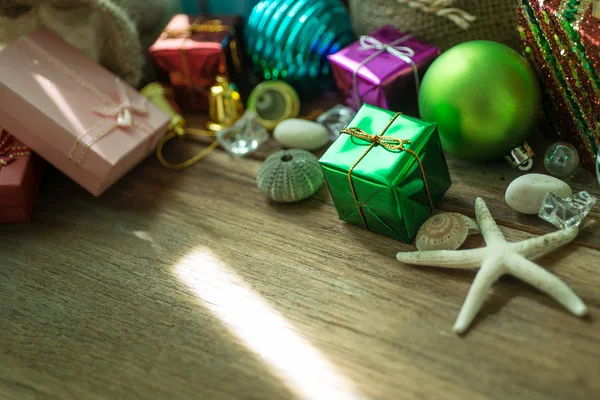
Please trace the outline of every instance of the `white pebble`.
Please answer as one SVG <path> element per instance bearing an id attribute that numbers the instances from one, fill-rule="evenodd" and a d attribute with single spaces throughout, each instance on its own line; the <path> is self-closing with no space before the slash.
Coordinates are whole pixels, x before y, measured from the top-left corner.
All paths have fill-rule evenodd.
<path id="1" fill-rule="evenodd" d="M 572 191 L 568 184 L 552 176 L 532 173 L 524 175 L 514 180 L 508 187 L 505 194 L 505 199 L 508 205 L 515 211 L 526 214 L 538 214 L 545 194 L 549 192 L 563 198 L 572 196 Z"/>
<path id="2" fill-rule="evenodd" d="M 316 150 L 326 145 L 329 141 L 329 135 L 327 129 L 322 125 L 318 123 L 302 119 L 292 118 L 283 121 L 276 126 L 273 135 L 274 139 L 283 147 L 310 150 Z"/>

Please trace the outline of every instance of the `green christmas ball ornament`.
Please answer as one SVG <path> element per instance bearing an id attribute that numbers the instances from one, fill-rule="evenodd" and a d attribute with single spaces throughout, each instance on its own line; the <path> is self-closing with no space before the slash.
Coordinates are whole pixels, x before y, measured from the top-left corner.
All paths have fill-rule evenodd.
<path id="1" fill-rule="evenodd" d="M 438 125 L 443 148 L 447 152 L 460 158 L 481 161 L 499 158 L 509 153 L 512 148 L 523 143 L 535 128 L 540 116 L 541 92 L 534 72 L 528 62 L 520 54 L 508 47 L 499 43 L 488 41 L 470 41 L 458 45 L 443 53 L 430 67 L 423 78 L 419 95 L 419 110 L 422 119 L 434 122 Z"/>

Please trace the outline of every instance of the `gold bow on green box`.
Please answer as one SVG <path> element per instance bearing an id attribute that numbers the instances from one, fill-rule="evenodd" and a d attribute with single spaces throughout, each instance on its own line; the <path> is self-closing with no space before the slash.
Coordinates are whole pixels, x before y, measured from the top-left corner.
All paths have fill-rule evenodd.
<path id="1" fill-rule="evenodd" d="M 441 145 L 436 125 L 369 105 L 364 105 L 339 137 L 322 157 L 320 163 L 340 219 L 345 221 L 408 243 L 412 240 L 420 227 L 432 213 L 434 205 L 440 201 L 451 185 L 448 169 Z"/>

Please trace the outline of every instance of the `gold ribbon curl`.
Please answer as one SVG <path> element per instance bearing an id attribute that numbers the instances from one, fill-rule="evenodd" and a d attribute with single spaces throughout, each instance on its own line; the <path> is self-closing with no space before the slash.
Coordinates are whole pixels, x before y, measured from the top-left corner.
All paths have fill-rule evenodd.
<path id="1" fill-rule="evenodd" d="M 163 155 L 163 146 L 169 141 L 175 138 L 183 139 L 187 135 L 202 137 L 216 137 L 216 132 L 190 128 L 186 128 L 183 130 L 173 130 L 166 135 L 158 142 L 156 151 L 159 162 L 165 167 L 174 170 L 180 170 L 188 167 L 194 164 L 206 156 L 220 145 L 218 139 L 193 157 L 179 164 L 173 164 L 166 160 Z"/>

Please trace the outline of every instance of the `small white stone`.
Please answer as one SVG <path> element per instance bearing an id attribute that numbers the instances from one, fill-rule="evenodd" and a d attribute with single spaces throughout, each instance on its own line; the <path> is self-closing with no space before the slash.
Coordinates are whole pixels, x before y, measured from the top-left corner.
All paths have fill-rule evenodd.
<path id="1" fill-rule="evenodd" d="M 323 125 L 307 120 L 292 118 L 283 121 L 276 126 L 273 135 L 274 139 L 283 147 L 310 150 L 316 150 L 326 145 L 329 141 L 329 135 L 327 130 Z"/>
<path id="2" fill-rule="evenodd" d="M 563 198 L 572 196 L 572 191 L 568 184 L 552 176 L 532 173 L 524 175 L 514 180 L 508 187 L 505 194 L 505 200 L 512 209 L 518 212 L 526 214 L 538 214 L 542 204 L 545 194 L 549 192 Z"/>

